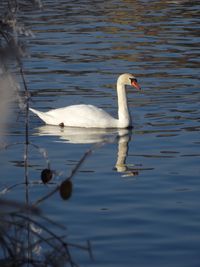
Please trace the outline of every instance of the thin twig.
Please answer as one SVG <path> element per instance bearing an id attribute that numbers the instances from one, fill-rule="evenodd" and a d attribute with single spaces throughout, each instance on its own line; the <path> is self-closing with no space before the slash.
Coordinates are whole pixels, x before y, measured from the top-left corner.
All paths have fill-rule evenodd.
<path id="1" fill-rule="evenodd" d="M 73 177 L 77 172 L 83 163 L 86 159 L 93 151 L 95 147 L 92 147 L 94 148 L 87 150 L 89 151 L 86 151 L 82 157 L 76 165 L 72 170 L 70 175 L 62 182 L 64 182 L 73 178 Z M 38 205 L 42 202 L 47 199 L 54 194 L 60 189 L 60 185 L 59 185 L 50 192 L 41 198 L 37 200 L 34 204 L 34 205 Z"/>
<path id="2" fill-rule="evenodd" d="M 24 219 L 29 221 L 30 222 L 34 223 L 36 225 L 42 229 L 46 232 L 50 234 L 53 237 L 64 247 L 65 247 L 66 250 L 68 254 L 70 264 L 72 265 L 70 266 L 73 266 L 73 262 L 68 248 L 68 244 L 66 243 L 55 234 L 46 227 L 43 225 L 42 225 L 38 222 L 37 222 L 34 220 L 30 218 L 20 214 L 16 214 L 16 216 Z"/>
<path id="3" fill-rule="evenodd" d="M 40 210 L 36 207 L 33 205 L 29 205 L 17 202 L 17 203 L 14 201 L 8 200 L 10 201 L 6 200 L 0 199 L 0 206 L 4 207 L 15 208 L 16 208 L 21 211 L 28 211 L 33 213 L 34 214 L 38 215 L 40 214 Z M 2 207 L 1 210 L 2 212 Z"/>
<path id="4" fill-rule="evenodd" d="M 49 233 L 51 236 L 51 238 L 45 238 L 41 235 L 35 231 L 30 228 L 30 232 L 34 235 L 38 237 L 39 237 L 40 240 L 34 243 L 35 244 L 30 244 L 29 249 L 35 245 L 36 244 L 40 242 L 44 242 L 46 243 L 55 250 L 57 250 L 57 252 L 60 252 L 60 249 L 55 245 L 48 241 L 51 240 L 49 239 L 55 240 L 55 235 L 53 236 L 52 237 L 50 230 Z M 16 226 L 14 227 L 21 228 L 23 230 L 25 226 L 24 223 L 24 221 L 20 222 L 22 223 L 12 221 L 5 219 L 3 219 L 3 222 L 8 224 L 11 225 Z M 16 217 L 23 217 L 23 220 L 27 220 L 33 222 L 31 223 L 37 224 L 39 224 L 35 222 L 37 221 L 31 220 L 29 219 L 31 218 L 24 216 L 17 216 L 16 214 Z M 56 238 L 59 242 L 62 237 L 57 237 L 57 235 Z M 6 231 L 6 233 L 3 234 L 6 235 L 9 240 L 10 238 Z M 20 241 L 18 240 L 18 238 L 17 240 L 14 240 L 15 244 Z M 44 230 L 44 227 L 42 225 L 38 226 L 43 228 L 40 228 Z M 65 244 L 64 240 L 62 246 L 65 247 L 63 244 Z"/>
<path id="5" fill-rule="evenodd" d="M 50 197 L 54 194 L 59 190 L 60 186 L 57 186 L 57 187 L 47 194 L 41 198 L 37 200 L 34 204 L 36 206 L 40 204 L 42 202 Z"/>

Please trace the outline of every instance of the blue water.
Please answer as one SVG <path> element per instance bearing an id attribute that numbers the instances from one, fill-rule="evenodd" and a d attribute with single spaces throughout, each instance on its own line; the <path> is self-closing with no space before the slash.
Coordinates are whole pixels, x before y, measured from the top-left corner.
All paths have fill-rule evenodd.
<path id="1" fill-rule="evenodd" d="M 44 214 L 67 227 L 67 238 L 70 242 L 84 245 L 87 240 L 91 241 L 94 260 L 90 259 L 87 252 L 71 249 L 80 266 L 129 267 L 135 266 L 139 267 L 154 266 L 197 267 L 200 263 L 199 249 L 200 245 L 200 141 L 199 137 L 200 123 L 199 42 L 200 5 L 198 1 L 114 1 L 59 1 L 59 5 L 50 0 L 45 2 L 44 11 L 27 11 L 24 15 L 35 36 L 28 44 L 30 57 L 25 59 L 24 69 L 29 89 L 32 95 L 31 107 L 45 111 L 70 104 L 90 103 L 98 106 L 117 116 L 115 83 L 119 74 L 126 72 L 134 73 L 143 90 L 140 94 L 129 87 L 128 92 L 129 104 L 135 127 L 130 131 L 113 131 L 95 132 L 76 129 L 62 129 L 55 127 L 45 127 L 38 118 L 30 113 L 30 141 L 46 151 L 51 168 L 55 170 L 57 174 L 52 185 L 34 184 L 29 187 L 29 199 L 31 204 L 36 202 L 66 178 L 88 149 L 93 149 L 92 154 L 88 156 L 72 180 L 73 190 L 70 199 L 63 201 L 58 192 L 39 204 Z M 0 151 L 1 169 L 1 188 L 24 181 L 23 153 L 24 146 L 16 145 Z M 30 146 L 29 155 L 29 181 L 40 181 L 40 172 L 48 164 L 35 147 Z M 22 142 L 24 138 L 24 116 L 20 114 L 19 121 L 13 120 L 6 143 Z M 24 185 L 15 187 L 3 196 L 25 202 Z M 101 144 L 95 147 L 96 141 Z"/>

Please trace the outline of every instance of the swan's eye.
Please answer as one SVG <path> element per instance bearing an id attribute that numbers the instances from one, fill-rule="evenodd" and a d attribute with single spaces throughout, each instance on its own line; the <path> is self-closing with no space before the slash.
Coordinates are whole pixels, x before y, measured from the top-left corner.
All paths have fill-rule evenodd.
<path id="1" fill-rule="evenodd" d="M 135 78 L 130 78 L 131 84 L 133 82 L 137 82 L 137 79 Z"/>

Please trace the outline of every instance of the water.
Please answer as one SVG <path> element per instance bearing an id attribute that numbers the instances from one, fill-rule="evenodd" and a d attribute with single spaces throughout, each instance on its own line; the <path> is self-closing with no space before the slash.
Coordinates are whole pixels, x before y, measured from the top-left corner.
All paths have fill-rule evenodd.
<path id="1" fill-rule="evenodd" d="M 134 121 L 134 129 L 130 131 L 109 131 L 97 132 L 61 130 L 53 127 L 45 127 L 39 119 L 30 114 L 30 138 L 33 143 L 47 150 L 51 167 L 61 175 L 55 178 L 55 183 L 59 183 L 69 175 L 84 153 L 102 139 L 104 143 L 94 148 L 93 154 L 89 155 L 73 179 L 73 191 L 70 199 L 63 201 L 58 193 L 39 204 L 46 215 L 66 226 L 69 242 L 84 244 L 87 239 L 91 241 L 94 258 L 92 262 L 86 252 L 77 251 L 73 252 L 80 266 L 127 266 L 159 266 L 194 267 L 200 264 L 199 248 L 200 244 L 200 216 L 199 195 L 200 191 L 199 172 L 200 145 L 199 134 L 200 129 L 199 54 L 199 16 L 200 4 L 196 1 L 121 1 L 59 1 L 59 3 L 50 0 L 45 2 L 44 10 L 39 12 L 27 11 L 24 15 L 37 37 L 29 42 L 30 58 L 25 60 L 25 73 L 32 96 L 32 107 L 45 111 L 49 109 L 72 104 L 91 103 L 104 109 L 114 115 L 116 114 L 116 96 L 115 85 L 118 75 L 125 72 L 134 73 L 143 89 L 142 94 L 128 88 L 129 105 Z M 23 146 L 17 145 L 1 151 L 2 172 L 1 187 L 22 182 L 24 173 L 23 160 Z M 48 165 L 33 146 L 30 150 L 29 179 L 37 182 L 40 178 L 40 171 Z M 20 142 L 24 140 L 24 124 L 22 115 L 17 123 L 14 119 L 6 142 Z M 29 187 L 29 199 L 33 204 L 52 189 L 54 185 L 45 186 L 40 184 Z M 5 197 L 24 201 L 25 197 L 23 185 L 12 189 Z"/>

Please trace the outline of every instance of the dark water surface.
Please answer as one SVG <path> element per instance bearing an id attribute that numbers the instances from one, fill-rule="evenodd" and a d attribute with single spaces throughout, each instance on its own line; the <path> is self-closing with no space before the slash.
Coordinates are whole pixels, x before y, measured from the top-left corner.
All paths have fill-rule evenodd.
<path id="1" fill-rule="evenodd" d="M 199 67 L 200 63 L 199 31 L 200 19 L 200 1 L 169 1 L 126 0 L 92 1 L 45 1 L 43 12 L 26 12 L 25 16 L 36 37 L 29 43 L 30 58 L 25 60 L 25 73 L 32 96 L 31 107 L 45 111 L 49 109 L 77 103 L 92 103 L 117 116 L 115 83 L 119 74 L 126 72 L 134 73 L 143 89 L 142 94 L 128 88 L 129 105 L 134 122 L 134 129 L 130 131 L 96 131 L 73 129 L 60 129 L 56 127 L 45 127 L 37 117 L 30 115 L 31 142 L 46 149 L 52 167 L 61 175 L 54 179 L 57 184 L 68 175 L 92 143 L 103 141 L 104 145 L 99 146 L 87 159 L 73 179 L 73 191 L 70 199 L 64 202 L 57 193 L 39 206 L 49 217 L 67 226 L 68 239 L 72 242 L 83 244 L 87 240 L 91 241 L 95 261 L 91 261 L 86 253 L 79 251 L 74 252 L 80 266 L 129 267 L 158 267 L 162 266 L 191 267 L 200 266 L 200 107 Z M 13 146 L 9 149 L 1 151 L 2 173 L 6 179 L 1 179 L 1 187 L 21 182 L 23 178 L 23 146 Z M 31 148 L 29 175 L 31 180 L 39 180 L 41 170 L 47 165 L 36 149 Z M 7 141 L 12 143 L 24 140 L 24 132 L 23 115 L 18 122 L 14 122 Z M 53 185 L 45 186 L 40 184 L 31 186 L 29 190 L 30 202 L 34 202 L 52 189 Z M 23 201 L 25 198 L 23 185 L 10 191 L 6 196 Z"/>

